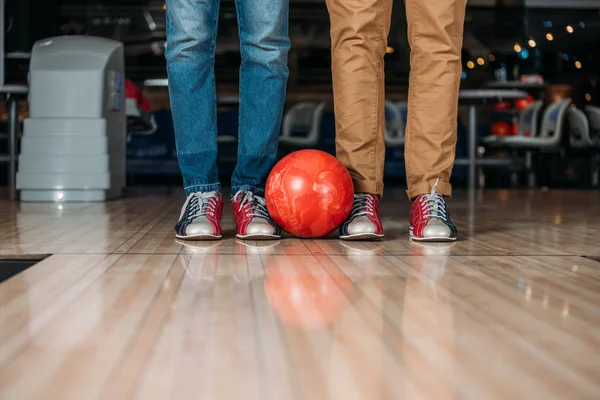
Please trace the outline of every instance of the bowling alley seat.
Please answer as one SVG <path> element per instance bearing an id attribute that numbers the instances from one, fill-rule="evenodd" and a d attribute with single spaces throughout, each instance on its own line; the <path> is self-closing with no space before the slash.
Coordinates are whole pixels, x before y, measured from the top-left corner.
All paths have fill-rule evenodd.
<path id="1" fill-rule="evenodd" d="M 529 187 L 534 187 L 536 178 L 533 166 L 533 154 L 535 151 L 540 152 L 550 152 L 559 150 L 561 147 L 561 140 L 568 109 L 571 103 L 571 98 L 559 100 L 549 105 L 543 114 L 541 128 L 538 133 L 536 123 L 536 109 L 539 113 L 540 102 L 536 102 L 526 108 L 522 114 L 523 118 L 520 118 L 519 133 L 517 136 L 489 136 L 483 139 L 483 142 L 487 147 L 520 150 L 525 150 L 525 168 L 528 172 L 528 181 Z M 530 136 L 523 135 L 529 128 Z"/>
<path id="2" fill-rule="evenodd" d="M 588 118 L 590 129 L 590 137 L 592 141 L 597 145 L 595 146 L 600 146 L 600 108 L 593 106 L 586 106 L 584 110 Z"/>
<path id="3" fill-rule="evenodd" d="M 405 137 L 405 122 L 402 115 L 402 109 L 398 106 L 401 104 L 406 105 L 405 102 L 396 104 L 386 100 L 385 103 L 385 120 L 386 124 L 385 129 L 385 142 L 387 147 L 392 148 L 404 147 Z"/>
<path id="4" fill-rule="evenodd" d="M 600 182 L 600 140 L 595 141 L 591 134 L 590 122 L 596 123 L 600 122 L 600 120 L 591 121 L 595 115 L 594 110 L 586 115 L 586 113 L 580 109 L 576 108 L 572 108 L 568 113 L 569 126 L 570 130 L 569 141 L 571 148 L 590 157 L 591 185 L 596 188 Z M 600 112 L 597 116 L 600 117 Z"/>
<path id="5" fill-rule="evenodd" d="M 407 122 L 408 114 L 408 102 L 406 101 L 401 101 L 396 103 L 396 106 L 400 113 L 402 123 L 405 127 Z"/>
<path id="6" fill-rule="evenodd" d="M 581 110 L 577 108 L 573 108 L 568 111 L 569 133 L 569 143 L 571 148 L 579 150 L 594 148 L 596 144 L 595 144 L 590 135 L 590 127 L 588 119 L 585 113 Z"/>
<path id="7" fill-rule="evenodd" d="M 299 103 L 290 108 L 284 116 L 282 131 L 280 138 L 280 142 L 282 146 L 298 148 L 302 149 L 309 148 L 313 148 L 318 145 L 320 138 L 320 128 L 326 103 L 314 104 L 316 103 Z"/>
<path id="8" fill-rule="evenodd" d="M 595 146 L 595 153 L 592 160 L 593 165 L 592 172 L 592 185 L 596 187 L 599 185 L 600 176 L 600 108 L 592 106 L 585 106 L 585 112 L 588 118 L 590 129 L 590 138 Z"/>

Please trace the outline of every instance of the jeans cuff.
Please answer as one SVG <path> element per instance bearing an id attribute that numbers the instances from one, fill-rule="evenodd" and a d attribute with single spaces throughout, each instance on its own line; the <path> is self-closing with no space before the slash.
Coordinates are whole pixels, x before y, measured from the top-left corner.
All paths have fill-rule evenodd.
<path id="1" fill-rule="evenodd" d="M 192 193 L 212 191 L 221 191 L 221 184 L 217 182 L 218 183 L 211 183 L 207 184 L 199 183 L 193 181 L 190 183 L 184 185 L 184 189 L 187 196 Z"/>
<path id="2" fill-rule="evenodd" d="M 250 191 L 255 195 L 262 197 L 266 196 L 265 195 L 264 187 L 258 187 L 250 185 L 240 185 L 238 186 L 232 186 L 231 197 L 232 201 L 234 198 L 236 193 L 240 191 Z"/>

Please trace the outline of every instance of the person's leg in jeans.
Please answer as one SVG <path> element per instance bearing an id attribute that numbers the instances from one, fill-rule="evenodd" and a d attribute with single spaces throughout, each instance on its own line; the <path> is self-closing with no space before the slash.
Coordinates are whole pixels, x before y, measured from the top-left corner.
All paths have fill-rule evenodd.
<path id="1" fill-rule="evenodd" d="M 167 47 L 166 52 L 170 100 L 176 139 L 177 153 L 187 199 L 182 209 L 179 221 L 175 228 L 177 237 L 183 239 L 217 239 L 221 237 L 221 227 L 220 223 L 223 205 L 216 163 L 217 153 L 217 141 L 214 59 L 218 18 L 218 0 L 208 0 L 201 2 L 190 0 L 166 0 Z"/>
<path id="2" fill-rule="evenodd" d="M 236 0 L 236 4 L 241 50 L 239 129 L 238 161 L 232 177 L 232 197 L 238 237 L 255 239 L 260 238 L 266 239 L 280 237 L 280 231 L 268 214 L 264 200 L 264 188 L 267 177 L 276 160 L 278 142 L 281 126 L 288 74 L 287 57 L 290 46 L 288 31 L 288 0 Z"/>
<path id="3" fill-rule="evenodd" d="M 178 159 L 183 178 L 186 194 L 197 192 L 216 191 L 221 189 L 216 165 L 217 151 L 216 100 L 214 68 L 214 59 L 219 6 L 219 0 L 208 0 L 201 2 L 190 0 L 167 0 L 166 20 L 167 28 L 167 40 L 166 53 L 170 100 L 176 139 Z"/>
<path id="4" fill-rule="evenodd" d="M 371 0 L 367 3 L 360 1 L 328 0 L 331 24 L 334 95 L 337 126 L 337 147 L 339 159 L 346 165 L 354 179 L 356 195 L 353 211 L 340 231 L 342 239 L 369 239 L 383 236 L 378 201 L 383 192 L 384 146 L 384 83 L 383 62 L 389 29 L 392 0 Z M 460 78 L 460 55 L 466 0 L 405 0 L 411 50 L 411 68 L 409 102 L 409 121 L 407 129 L 407 175 L 411 199 L 428 193 L 427 197 L 417 203 L 420 214 L 411 213 L 411 222 L 419 225 L 410 232 L 427 233 L 431 239 L 453 239 L 457 233 L 447 217 L 442 196 L 430 193 L 436 180 L 417 176 L 424 169 L 431 176 L 435 175 L 441 179 L 440 190 L 443 196 L 449 185 L 449 177 L 453 162 L 456 137 L 456 113 L 458 89 Z M 443 229 L 436 224 L 442 221 Z"/>
<path id="5" fill-rule="evenodd" d="M 179 161 L 187 197 L 176 228 L 177 237 L 184 239 L 209 239 L 222 237 L 220 222 L 223 205 L 216 163 L 217 151 L 216 103 L 215 97 L 214 57 L 218 17 L 218 0 L 199 2 L 191 0 L 167 0 L 167 47 L 166 54 L 169 77 L 169 86 Z M 233 192 L 237 194 L 234 208 L 239 237 L 256 239 L 280 237 L 279 229 L 270 218 L 262 197 L 264 181 L 274 162 L 287 80 L 287 53 L 290 47 L 287 32 L 288 0 L 242 0 L 237 2 L 242 53 L 240 84 L 240 117 L 238 163 L 232 180 Z"/>
<path id="6" fill-rule="evenodd" d="M 452 193 L 450 178 L 455 158 L 457 131 L 458 95 L 462 70 L 461 55 L 465 14 L 467 0 L 405 0 L 408 26 L 408 36 L 411 49 L 411 67 L 408 102 L 408 120 L 406 130 L 405 150 L 406 170 L 408 186 L 407 194 L 412 203 L 410 222 L 410 235 L 413 240 L 428 241 L 456 241 L 456 229 L 449 218 L 444 197 L 450 197 Z"/>

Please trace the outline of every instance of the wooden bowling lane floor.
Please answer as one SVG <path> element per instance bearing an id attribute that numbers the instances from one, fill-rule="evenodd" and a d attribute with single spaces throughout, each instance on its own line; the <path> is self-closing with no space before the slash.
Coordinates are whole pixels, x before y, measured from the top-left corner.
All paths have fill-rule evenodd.
<path id="1" fill-rule="evenodd" d="M 124 200 L 99 204 L 21 204 L 0 200 L 0 258 L 27 258 L 34 254 L 51 254 L 48 258 L 0 284 L 0 399 L 274 399 L 598 399 L 600 394 L 600 192 L 588 191 L 513 192 L 497 191 L 458 195 L 448 203 L 461 238 L 454 244 L 421 245 L 409 242 L 407 232 L 408 205 L 400 192 L 388 191 L 382 205 L 388 239 L 374 243 L 344 243 L 332 238 L 304 241 L 288 238 L 272 242 L 243 242 L 232 239 L 233 221 L 228 208 L 224 222 L 227 239 L 219 242 L 176 242 L 171 229 L 180 209 L 180 192 L 140 192 Z"/>

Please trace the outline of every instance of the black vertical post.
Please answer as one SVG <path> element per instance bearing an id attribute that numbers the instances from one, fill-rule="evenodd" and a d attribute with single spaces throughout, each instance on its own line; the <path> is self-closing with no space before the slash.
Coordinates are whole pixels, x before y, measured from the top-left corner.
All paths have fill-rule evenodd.
<path id="1" fill-rule="evenodd" d="M 30 33 L 30 49 L 36 41 L 50 37 L 55 36 L 56 32 L 57 10 L 57 0 L 29 0 L 32 5 L 30 11 L 30 16 L 31 26 L 29 31 Z"/>
<path id="2" fill-rule="evenodd" d="M 55 29 L 57 13 L 56 12 L 57 0 L 6 0 L 6 13 L 7 27 L 11 29 L 5 34 L 7 52 L 29 52 L 36 41 L 55 35 Z"/>

